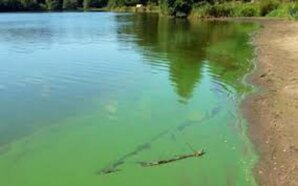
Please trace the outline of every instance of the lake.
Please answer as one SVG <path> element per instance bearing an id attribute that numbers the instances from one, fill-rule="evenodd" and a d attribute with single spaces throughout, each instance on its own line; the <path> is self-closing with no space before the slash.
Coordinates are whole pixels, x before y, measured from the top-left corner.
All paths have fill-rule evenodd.
<path id="1" fill-rule="evenodd" d="M 194 21 L 170 19 L 153 14 L 140 14 L 97 12 L 87 13 L 16 13 L 0 14 L 0 181 L 1 185 L 6 186 L 137 186 L 196 186 L 200 185 L 209 186 L 252 186 L 256 184 L 252 169 L 257 160 L 257 156 L 247 134 L 247 123 L 239 108 L 242 100 L 253 88 L 244 82 L 245 77 L 253 68 L 254 49 L 250 44 L 250 34 L 256 30 L 257 26 L 251 23 L 216 21 Z M 190 158 L 158 166 L 143 167 L 141 162 L 151 162 L 170 159 L 176 156 L 189 154 L 202 149 L 207 153 L 203 156 Z"/>

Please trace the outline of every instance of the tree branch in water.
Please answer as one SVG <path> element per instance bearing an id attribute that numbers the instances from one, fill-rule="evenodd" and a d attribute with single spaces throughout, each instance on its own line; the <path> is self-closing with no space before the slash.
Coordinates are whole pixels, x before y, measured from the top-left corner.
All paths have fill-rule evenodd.
<path id="1" fill-rule="evenodd" d="M 193 157 L 199 157 L 204 155 L 205 154 L 204 150 L 200 150 L 202 151 L 197 151 L 191 154 L 176 156 L 173 158 L 169 159 L 161 160 L 150 162 L 140 162 L 139 164 L 144 167 L 147 167 L 160 165 L 170 163 L 181 160 Z"/>

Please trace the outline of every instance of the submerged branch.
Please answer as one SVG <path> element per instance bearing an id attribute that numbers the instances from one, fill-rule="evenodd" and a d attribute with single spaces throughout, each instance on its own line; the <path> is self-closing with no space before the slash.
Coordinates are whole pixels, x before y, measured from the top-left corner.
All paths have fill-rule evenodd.
<path id="1" fill-rule="evenodd" d="M 143 151 L 150 149 L 151 146 L 153 142 L 155 142 L 166 135 L 173 134 L 173 132 L 182 132 L 188 128 L 192 127 L 194 125 L 202 123 L 207 121 L 212 118 L 222 110 L 222 106 L 219 106 L 212 109 L 211 112 L 207 113 L 201 120 L 197 121 L 186 121 L 181 123 L 177 126 L 176 127 L 167 129 L 161 132 L 154 136 L 146 142 L 138 146 L 130 152 L 124 155 L 118 159 L 111 163 L 106 166 L 96 173 L 101 175 L 113 173 L 120 171 L 119 167 L 125 163 L 127 159 L 128 159 L 142 152 Z M 180 159 L 178 159 L 173 158 L 172 161 L 168 162 L 163 162 L 161 160 L 159 164 L 169 163 L 175 161 L 181 160 L 181 159 L 190 158 L 186 157 L 180 156 Z M 150 163 L 138 163 L 144 166 L 150 166 Z M 200 156 L 204 154 L 202 150 Z M 195 155 L 190 156 L 190 157 L 194 157 Z"/>
<path id="2" fill-rule="evenodd" d="M 110 169 L 101 170 L 101 171 L 97 173 L 101 175 L 110 174 L 121 171 L 121 169 L 110 168 Z"/>
<path id="3" fill-rule="evenodd" d="M 205 154 L 204 150 L 200 150 L 202 151 L 197 151 L 191 154 L 177 156 L 173 158 L 164 160 L 160 160 L 151 162 L 140 162 L 139 164 L 144 167 L 147 167 L 160 165 L 170 163 L 181 160 L 192 157 L 199 157 L 204 155 Z"/>

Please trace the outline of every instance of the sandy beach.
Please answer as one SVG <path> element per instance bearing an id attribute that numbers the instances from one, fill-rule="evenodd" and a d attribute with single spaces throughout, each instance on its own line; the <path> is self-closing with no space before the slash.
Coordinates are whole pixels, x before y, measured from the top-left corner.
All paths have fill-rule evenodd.
<path id="1" fill-rule="evenodd" d="M 244 108 L 250 124 L 249 129 L 250 136 L 255 145 L 257 151 L 260 156 L 259 162 L 256 168 L 256 176 L 261 186 L 298 186 L 298 22 L 293 21 L 271 20 L 261 20 L 262 28 L 256 36 L 254 42 L 257 48 L 256 72 L 251 75 L 250 79 L 251 83 L 255 84 L 259 89 L 258 93 L 252 95 L 247 98 L 244 104 Z"/>

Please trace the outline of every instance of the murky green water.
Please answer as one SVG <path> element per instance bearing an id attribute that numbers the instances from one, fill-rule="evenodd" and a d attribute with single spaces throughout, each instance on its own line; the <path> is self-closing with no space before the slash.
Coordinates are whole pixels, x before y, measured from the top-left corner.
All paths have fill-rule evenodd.
<path id="1" fill-rule="evenodd" d="M 223 186 L 256 185 L 251 169 L 257 159 L 249 140 L 246 135 L 246 123 L 239 111 L 239 103 L 250 88 L 241 81 L 252 67 L 251 59 L 253 50 L 248 43 L 249 35 L 257 26 L 247 23 L 209 22 L 192 22 L 162 18 L 155 15 L 140 15 L 105 13 L 37 13 L 33 14 L 0 14 L 0 182 L 0 186 L 138 186 Z M 194 150 L 205 149 L 206 153 L 203 157 L 187 159 L 156 167 L 142 167 L 137 163 L 171 158 L 175 155 L 191 154 Z M 116 170 L 120 170 L 109 174 L 102 174 Z"/>

